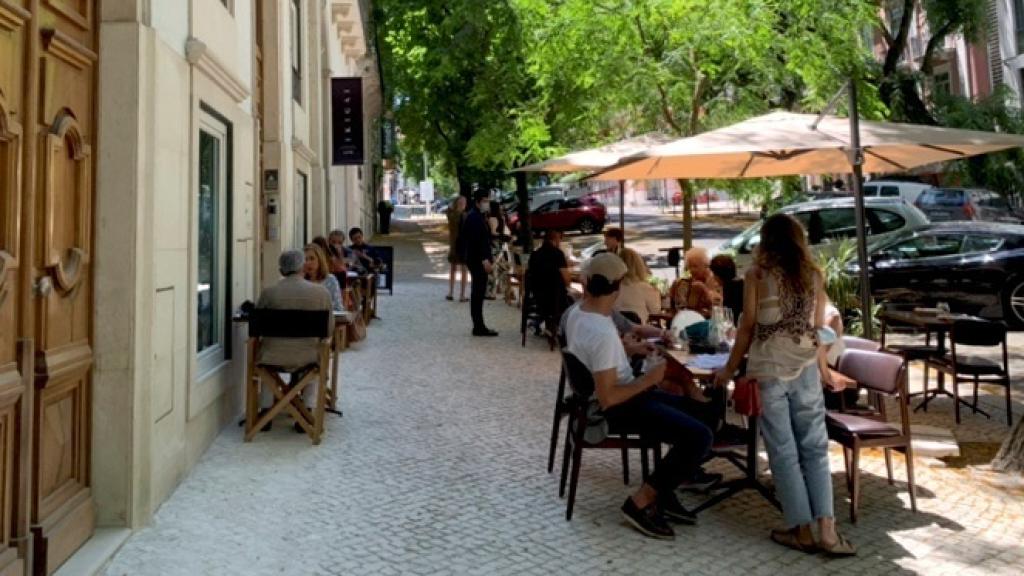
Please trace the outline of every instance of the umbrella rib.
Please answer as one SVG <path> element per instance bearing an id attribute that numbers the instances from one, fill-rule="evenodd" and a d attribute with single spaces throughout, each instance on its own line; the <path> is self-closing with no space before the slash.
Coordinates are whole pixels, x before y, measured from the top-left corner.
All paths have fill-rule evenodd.
<path id="1" fill-rule="evenodd" d="M 891 165 L 895 166 L 901 170 L 909 170 L 906 166 L 894 161 L 875 152 L 869 148 L 863 148 L 864 153 L 872 156 L 878 159 Z"/>
<path id="2" fill-rule="evenodd" d="M 756 153 L 751 153 L 746 163 L 740 173 L 741 178 L 746 176 L 747 171 L 753 162 L 757 155 Z"/>
<path id="3" fill-rule="evenodd" d="M 959 156 L 966 156 L 963 152 L 952 149 L 934 145 L 930 144 L 920 144 L 921 147 L 931 149 L 942 152 Z"/>

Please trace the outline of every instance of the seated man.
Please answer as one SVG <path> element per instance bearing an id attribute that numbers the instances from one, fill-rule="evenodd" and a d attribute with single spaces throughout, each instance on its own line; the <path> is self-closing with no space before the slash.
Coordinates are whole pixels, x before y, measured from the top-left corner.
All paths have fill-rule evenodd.
<path id="1" fill-rule="evenodd" d="M 553 336 L 557 328 L 556 324 L 563 314 L 569 300 L 567 289 L 571 282 L 570 273 L 565 255 L 560 246 L 562 234 L 556 230 L 548 230 L 545 234 L 544 243 L 530 256 L 527 277 L 527 287 L 535 300 L 548 332 Z"/>
<path id="2" fill-rule="evenodd" d="M 349 236 L 351 244 L 349 251 L 352 262 L 357 270 L 362 273 L 374 272 L 380 267 L 380 260 L 375 257 L 371 246 L 365 243 L 363 232 L 359 227 L 353 227 L 349 232 Z"/>
<path id="3" fill-rule="evenodd" d="M 627 521 L 646 536 L 667 539 L 674 538 L 674 530 L 666 523 L 666 518 L 692 525 L 696 517 L 680 504 L 674 494 L 675 488 L 696 472 L 711 445 L 712 433 L 708 426 L 688 414 L 683 407 L 691 403 L 688 399 L 659 391 L 665 372 L 665 363 L 656 363 L 643 375 L 635 377 L 611 316 L 620 283 L 626 272 L 625 264 L 615 254 L 598 254 L 587 264 L 584 297 L 580 305 L 570 308 L 565 322 L 568 348 L 593 374 L 597 399 L 611 427 L 638 432 L 650 440 L 669 443 L 672 447 L 646 483 L 623 503 L 622 511 Z"/>
<path id="4" fill-rule="evenodd" d="M 695 246 L 685 253 L 686 270 L 689 274 L 689 278 L 681 278 L 675 281 L 669 291 L 672 306 L 674 310 L 690 309 L 698 312 L 706 318 L 710 318 L 713 306 L 722 305 L 722 289 L 710 268 L 710 260 L 707 250 L 699 246 Z"/>
<path id="5" fill-rule="evenodd" d="M 257 304 L 258 308 L 289 310 L 332 310 L 332 304 L 330 295 L 324 286 L 304 279 L 301 273 L 305 262 L 305 255 L 302 251 L 293 250 L 282 253 L 279 258 L 279 271 L 283 277 L 278 283 L 263 290 Z M 262 365 L 271 366 L 292 374 L 292 381 L 297 381 L 301 376 L 305 368 L 319 361 L 318 338 L 282 338 L 264 337 L 261 342 L 256 362 Z M 317 384 L 313 383 L 306 388 L 314 391 L 305 397 L 307 406 L 312 408 L 315 401 Z M 272 402 L 272 394 L 264 386 L 263 391 L 263 406 Z M 333 326 L 333 318 L 329 316 L 329 334 Z M 301 427 L 296 424 L 297 431 L 304 432 Z"/>

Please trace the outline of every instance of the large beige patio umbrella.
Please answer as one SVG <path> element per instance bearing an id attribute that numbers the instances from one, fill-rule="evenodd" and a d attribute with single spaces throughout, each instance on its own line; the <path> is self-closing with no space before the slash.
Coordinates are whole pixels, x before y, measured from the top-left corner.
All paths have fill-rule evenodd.
<path id="1" fill-rule="evenodd" d="M 677 178 L 706 179 L 757 178 L 796 175 L 851 173 L 849 151 L 851 147 L 850 121 L 845 118 L 804 114 L 774 112 L 729 126 L 658 146 L 632 156 L 592 177 L 604 181 Z M 901 172 L 915 167 L 1024 146 L 1024 136 L 907 124 L 866 121 L 860 120 L 861 146 L 864 152 L 863 171 L 871 173 Z"/>
<path id="2" fill-rule="evenodd" d="M 658 133 L 648 133 L 602 146 L 573 152 L 537 163 L 523 166 L 511 171 L 515 173 L 532 172 L 549 173 L 592 172 L 605 169 L 617 164 L 625 158 L 633 156 L 672 141 L 671 137 Z M 620 194 L 620 228 L 624 226 L 624 180 L 619 180 Z"/>
<path id="3" fill-rule="evenodd" d="M 813 174 L 853 173 L 857 222 L 857 244 L 862 312 L 866 337 L 871 335 L 870 290 L 863 199 L 860 183 L 862 172 L 884 173 L 905 171 L 918 166 L 964 158 L 1024 146 L 1024 136 L 916 125 L 858 120 L 856 86 L 852 81 L 846 89 L 850 98 L 851 118 L 776 112 L 653 148 L 624 160 L 592 177 L 599 180 L 685 178 L 690 179 L 731 179 Z"/>

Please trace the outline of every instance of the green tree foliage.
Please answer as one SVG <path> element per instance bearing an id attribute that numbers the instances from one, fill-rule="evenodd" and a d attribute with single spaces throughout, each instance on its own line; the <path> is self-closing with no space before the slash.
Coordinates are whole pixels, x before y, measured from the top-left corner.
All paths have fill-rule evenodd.
<path id="1" fill-rule="evenodd" d="M 462 193 L 468 193 L 471 182 L 490 184 L 502 178 L 502 173 L 524 155 L 543 155 L 542 144 L 550 139 L 543 116 L 535 114 L 529 95 L 531 82 L 525 62 L 521 28 L 510 4 L 503 0 L 380 0 L 377 4 L 381 52 L 387 94 L 404 138 L 403 149 L 409 152 L 428 150 L 444 171 L 457 177 Z"/>
<path id="2" fill-rule="evenodd" d="M 872 2 L 836 2 L 827 0 L 514 0 L 530 38 L 527 59 L 553 138 L 570 146 L 587 146 L 653 130 L 684 137 L 776 108 L 815 109 L 828 99 L 851 72 L 867 70 L 871 56 L 859 31 L 869 29 L 876 18 Z M 680 182 L 684 193 L 684 245 L 692 241 L 692 196 L 687 182 Z"/>

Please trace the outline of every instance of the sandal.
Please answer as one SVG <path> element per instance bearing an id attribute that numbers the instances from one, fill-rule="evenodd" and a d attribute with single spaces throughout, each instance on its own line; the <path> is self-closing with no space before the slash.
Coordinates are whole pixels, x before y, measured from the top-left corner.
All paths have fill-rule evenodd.
<path id="1" fill-rule="evenodd" d="M 841 533 L 836 531 L 837 541 L 830 546 L 826 546 L 820 542 L 815 545 L 820 551 L 829 556 L 836 557 L 844 557 L 853 556 L 857 553 L 856 549 L 848 539 Z"/>
<path id="2" fill-rule="evenodd" d="M 453 297 L 452 295 L 448 295 L 444 298 L 448 301 L 453 301 Z"/>
<path id="3" fill-rule="evenodd" d="M 798 535 L 798 529 L 773 529 L 770 536 L 771 540 L 783 546 L 802 552 L 810 554 L 816 553 L 818 549 L 817 545 L 813 542 L 806 544 L 800 541 Z"/>

